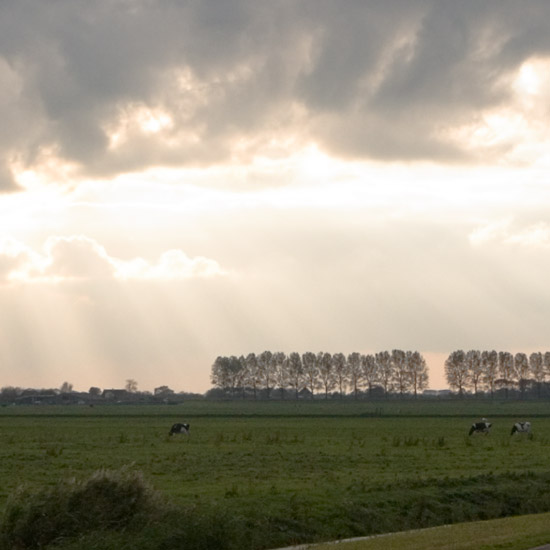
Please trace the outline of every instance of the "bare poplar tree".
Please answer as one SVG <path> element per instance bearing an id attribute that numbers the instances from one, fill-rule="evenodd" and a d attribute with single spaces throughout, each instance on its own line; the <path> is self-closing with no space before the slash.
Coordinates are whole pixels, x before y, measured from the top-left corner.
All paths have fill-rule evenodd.
<path id="1" fill-rule="evenodd" d="M 281 398 L 284 399 L 284 393 L 289 384 L 288 361 L 285 352 L 277 352 L 273 354 L 272 360 L 274 365 L 274 379 L 275 383 L 279 389 L 281 394 Z"/>
<path id="2" fill-rule="evenodd" d="M 459 395 L 463 395 L 469 381 L 469 371 L 466 363 L 464 351 L 460 350 L 452 352 L 446 360 L 445 363 L 445 372 L 447 381 L 450 387 L 458 390 Z"/>
<path id="3" fill-rule="evenodd" d="M 529 372 L 530 372 L 528 359 L 527 354 L 519 352 L 514 357 L 514 371 L 516 378 L 518 382 L 519 389 L 522 397 L 524 397 L 525 390 L 529 377 Z"/>
<path id="4" fill-rule="evenodd" d="M 499 358 L 499 365 L 498 369 L 500 378 L 495 382 L 505 388 L 505 397 L 508 398 L 509 393 L 509 389 L 514 383 L 514 358 L 512 354 L 508 352 L 499 352 L 498 356 Z"/>
<path id="5" fill-rule="evenodd" d="M 358 392 L 362 377 L 361 360 L 361 356 L 358 352 L 354 352 L 348 355 L 348 378 L 349 384 L 352 389 L 354 394 L 354 398 L 357 399 Z"/>
<path id="6" fill-rule="evenodd" d="M 302 363 L 305 381 L 305 386 L 311 393 L 311 398 L 313 399 L 315 390 L 317 386 L 318 382 L 318 367 L 316 357 L 314 353 L 310 352 L 305 352 L 302 356 Z"/>
<path id="7" fill-rule="evenodd" d="M 550 376 L 550 351 L 548 351 L 544 353 L 543 357 L 543 361 L 546 374 L 546 376 Z"/>
<path id="8" fill-rule="evenodd" d="M 491 351 L 483 351 L 481 354 L 481 367 L 483 372 L 482 379 L 484 383 L 489 389 L 493 398 L 495 386 L 495 382 L 497 378 L 498 368 L 498 356 L 497 351 L 493 350 Z"/>
<path id="9" fill-rule="evenodd" d="M 325 352 L 319 352 L 317 356 L 318 367 L 319 371 L 319 378 L 325 392 L 325 399 L 328 399 L 328 395 L 331 390 L 335 387 L 336 381 L 334 373 L 332 359 L 332 354 Z"/>
<path id="10" fill-rule="evenodd" d="M 374 355 L 370 354 L 366 354 L 361 357 L 362 373 L 362 377 L 366 384 L 368 389 L 369 396 L 372 396 L 372 390 L 374 385 L 379 381 L 379 377 L 378 366 L 375 359 Z"/>
<path id="11" fill-rule="evenodd" d="M 530 372 L 537 385 L 537 397 L 540 398 L 542 385 L 545 379 L 545 375 L 544 362 L 542 353 L 538 352 L 530 353 L 529 360 L 529 364 Z"/>
<path id="12" fill-rule="evenodd" d="M 239 365 L 240 365 L 239 372 L 237 376 L 237 385 L 241 390 L 241 394 L 243 399 L 245 398 L 245 394 L 246 386 L 248 378 L 248 370 L 246 361 L 245 357 L 241 355 L 238 359 Z"/>
<path id="13" fill-rule="evenodd" d="M 257 389 L 260 381 L 259 376 L 260 376 L 259 369 L 258 361 L 257 357 L 255 353 L 249 353 L 246 357 L 245 361 L 247 369 L 247 384 L 252 388 L 253 392 L 254 399 L 258 398 L 257 397 Z"/>
<path id="14" fill-rule="evenodd" d="M 243 368 L 239 358 L 235 356 L 230 356 L 227 363 L 228 375 L 229 387 L 233 396 L 234 396 L 236 388 L 238 387 L 243 373 Z"/>
<path id="15" fill-rule="evenodd" d="M 407 369 L 406 356 L 405 351 L 393 349 L 391 353 L 392 374 L 394 386 L 402 397 L 409 387 L 409 374 Z"/>
<path id="16" fill-rule="evenodd" d="M 379 376 L 379 380 L 383 387 L 385 396 L 388 396 L 389 391 L 391 391 L 392 387 L 393 371 L 393 367 L 390 354 L 386 351 L 382 351 L 375 354 L 375 359 L 377 364 Z"/>
<path id="17" fill-rule="evenodd" d="M 342 398 L 344 396 L 348 373 L 348 367 L 346 359 L 343 353 L 337 353 L 332 356 L 333 367 L 337 388 L 338 386 L 339 393 Z"/>
<path id="18" fill-rule="evenodd" d="M 274 364 L 272 359 L 273 355 L 271 351 L 265 351 L 260 354 L 258 358 L 259 376 L 261 383 L 262 387 L 266 390 L 266 395 L 269 399 L 274 382 L 274 376 L 275 372 Z"/>
<path id="19" fill-rule="evenodd" d="M 417 351 L 413 352 L 409 351 L 406 353 L 407 359 L 407 369 L 415 398 L 417 397 L 418 391 L 424 390 L 428 385 L 428 371 L 426 362 L 423 356 Z"/>
<path id="20" fill-rule="evenodd" d="M 211 383 L 215 386 L 221 389 L 226 390 L 230 388 L 229 358 L 224 356 L 218 356 L 214 362 L 211 369 Z"/>
<path id="21" fill-rule="evenodd" d="M 288 366 L 289 386 L 294 389 L 295 393 L 295 397 L 298 398 L 299 391 L 304 387 L 304 373 L 302 364 L 302 360 L 300 354 L 296 352 L 292 352 L 289 356 L 288 361 Z"/>
<path id="22" fill-rule="evenodd" d="M 482 380 L 483 370 L 481 362 L 481 352 L 476 350 L 471 350 L 466 353 L 465 360 L 466 364 L 469 374 L 469 379 L 473 387 L 475 396 L 478 394 L 478 386 Z"/>

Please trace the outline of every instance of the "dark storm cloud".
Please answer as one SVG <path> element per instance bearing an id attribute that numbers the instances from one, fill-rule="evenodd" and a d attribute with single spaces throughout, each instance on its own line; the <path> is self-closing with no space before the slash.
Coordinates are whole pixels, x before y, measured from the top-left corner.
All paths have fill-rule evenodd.
<path id="1" fill-rule="evenodd" d="M 107 175 L 154 165 L 205 164 L 227 161 L 236 138 L 259 144 L 272 134 L 287 132 L 313 140 L 338 154 L 367 158 L 468 160 L 469 153 L 447 135 L 451 130 L 471 122 L 485 110 L 508 102 L 511 76 L 526 59 L 550 54 L 550 4 L 544 0 L 520 2 L 509 0 L 445 0 L 331 1 L 325 0 L 262 2 L 247 0 L 200 0 L 184 2 L 132 0 L 86 2 L 78 1 L 7 0 L 0 5 L 0 75 L 5 85 L 0 93 L 0 114 L 5 122 L 0 129 L 0 191 L 14 186 L 8 168 L 15 163 L 30 166 L 48 152 L 79 165 L 84 173 Z M 130 127 L 122 145 L 110 147 L 109 128 L 115 131 L 123 113 L 133 106 L 159 109 L 171 117 L 170 127 L 148 134 Z"/>

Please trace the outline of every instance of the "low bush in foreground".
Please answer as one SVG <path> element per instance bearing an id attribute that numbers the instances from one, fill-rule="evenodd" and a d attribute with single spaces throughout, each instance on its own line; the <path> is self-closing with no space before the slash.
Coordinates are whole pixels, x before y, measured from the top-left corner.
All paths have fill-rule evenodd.
<path id="1" fill-rule="evenodd" d="M 140 473 L 124 469 L 119 471 L 99 471 L 85 481 L 63 481 L 54 486 L 34 493 L 21 488 L 10 497 L 0 525 L 0 550 L 62 549 L 67 550 L 174 550 L 178 549 L 207 550 L 256 550 L 306 542 L 312 542 L 455 523 L 550 511 L 550 473 L 516 473 L 389 484 L 369 489 L 358 488 L 341 500 L 335 499 L 330 507 L 317 506 L 306 494 L 279 509 L 264 507 L 260 502 L 243 509 L 215 503 L 177 508 L 165 501 L 144 482 Z"/>
<path id="2" fill-rule="evenodd" d="M 155 508 L 156 495 L 144 481 L 140 473 L 126 469 L 117 471 L 98 471 L 85 481 L 68 480 L 37 492 L 21 487 L 8 499 L 0 529 L 0 540 L 3 548 L 12 550 L 42 548 L 64 539 L 81 535 L 87 532 L 98 530 L 122 530 L 138 519 L 148 519 Z"/>

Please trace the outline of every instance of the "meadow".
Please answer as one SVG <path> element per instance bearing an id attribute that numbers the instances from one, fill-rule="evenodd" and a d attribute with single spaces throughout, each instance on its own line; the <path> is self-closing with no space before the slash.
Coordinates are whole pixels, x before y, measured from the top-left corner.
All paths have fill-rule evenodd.
<path id="1" fill-rule="evenodd" d="M 23 483 L 29 491 L 44 491 L 67 479 L 85 479 L 98 470 L 130 469 L 141 473 L 148 484 L 174 509 L 200 515 L 201 526 L 223 516 L 228 528 L 218 536 L 226 538 L 227 548 L 267 548 L 302 542 L 326 540 L 420 527 L 550 510 L 550 404 L 541 402 L 392 402 L 370 403 L 286 403 L 192 402 L 176 406 L 8 407 L 0 409 L 0 508 Z M 469 425 L 483 415 L 494 423 L 489 436 L 468 436 Z M 533 436 L 509 435 L 512 423 L 527 418 L 533 422 Z M 191 422 L 191 437 L 167 436 L 171 423 L 184 420 Z M 157 534 L 147 537 L 141 532 L 151 545 L 142 548 L 163 548 Z M 233 529 L 247 538 L 232 545 Z M 196 548 L 222 547 L 214 541 L 205 544 Z M 89 543 L 89 548 L 107 548 L 104 536 L 100 547 Z M 112 545 L 121 549 L 120 540 Z"/>

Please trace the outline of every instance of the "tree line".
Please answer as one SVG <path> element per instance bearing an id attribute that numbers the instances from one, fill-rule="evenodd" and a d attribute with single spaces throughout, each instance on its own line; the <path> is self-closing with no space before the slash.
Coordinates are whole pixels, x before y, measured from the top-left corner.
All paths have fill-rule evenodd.
<path id="1" fill-rule="evenodd" d="M 349 354 L 321 352 L 290 353 L 265 351 L 259 354 L 251 353 L 245 356 L 218 356 L 211 367 L 211 384 L 230 395 L 243 395 L 251 394 L 256 398 L 261 391 L 268 399 L 274 391 L 279 392 L 282 399 L 289 391 L 297 398 L 305 393 L 312 398 L 317 393 L 322 393 L 327 398 L 336 391 L 341 397 L 351 392 L 355 397 L 365 390 L 372 396 L 374 390 L 382 391 L 385 396 L 391 393 L 415 395 L 428 386 L 428 371 L 425 359 L 418 351 L 393 350 L 370 354 L 355 352 Z"/>
<path id="2" fill-rule="evenodd" d="M 537 397 L 541 397 L 541 391 L 546 383 L 550 378 L 550 352 L 534 352 L 529 355 L 521 352 L 514 354 L 504 351 L 485 351 L 471 350 L 466 352 L 462 350 L 456 350 L 451 353 L 445 362 L 445 373 L 447 382 L 450 388 L 462 395 L 466 392 L 477 394 L 482 391 L 488 392 L 492 395 L 498 390 L 503 390 L 507 398 L 510 390 L 519 391 L 522 396 L 530 389 L 536 392 Z"/>

